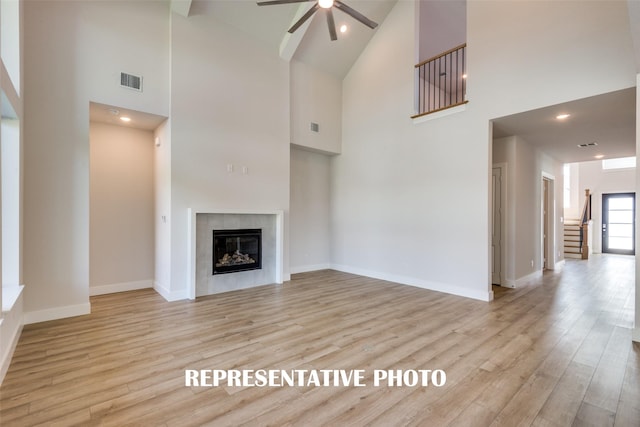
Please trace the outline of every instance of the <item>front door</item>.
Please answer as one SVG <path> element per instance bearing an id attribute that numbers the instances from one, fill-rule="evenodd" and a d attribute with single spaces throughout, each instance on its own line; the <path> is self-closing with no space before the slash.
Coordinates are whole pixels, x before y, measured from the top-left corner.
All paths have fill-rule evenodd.
<path id="1" fill-rule="evenodd" d="M 635 255 L 635 193 L 602 194 L 602 253 L 608 253 Z"/>

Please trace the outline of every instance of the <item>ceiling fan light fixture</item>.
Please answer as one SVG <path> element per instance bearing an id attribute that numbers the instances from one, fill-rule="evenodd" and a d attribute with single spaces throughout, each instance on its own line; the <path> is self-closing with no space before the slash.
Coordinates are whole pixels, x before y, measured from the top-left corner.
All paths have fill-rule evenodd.
<path id="1" fill-rule="evenodd" d="M 341 33 L 346 33 L 348 29 L 347 25 L 346 24 L 342 24 L 344 25 L 341 25 L 340 30 Z"/>
<path id="2" fill-rule="evenodd" d="M 334 0 L 319 0 L 318 3 L 321 8 L 328 9 L 334 6 Z"/>

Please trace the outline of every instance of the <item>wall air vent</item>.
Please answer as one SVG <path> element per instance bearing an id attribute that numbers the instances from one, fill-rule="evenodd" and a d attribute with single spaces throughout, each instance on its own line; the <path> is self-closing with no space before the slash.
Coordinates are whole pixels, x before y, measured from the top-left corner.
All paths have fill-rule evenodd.
<path id="1" fill-rule="evenodd" d="M 127 88 L 142 92 L 142 77 L 122 72 L 121 73 L 121 78 L 120 85 Z"/>
<path id="2" fill-rule="evenodd" d="M 595 142 L 590 142 L 592 143 L 585 143 L 576 145 L 581 148 L 591 147 L 599 145 Z"/>

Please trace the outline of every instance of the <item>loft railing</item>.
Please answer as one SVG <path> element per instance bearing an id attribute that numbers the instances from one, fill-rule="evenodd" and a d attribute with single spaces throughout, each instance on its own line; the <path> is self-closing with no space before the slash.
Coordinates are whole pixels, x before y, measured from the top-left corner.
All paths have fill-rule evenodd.
<path id="1" fill-rule="evenodd" d="M 463 44 L 434 57 L 415 65 L 417 86 L 416 107 L 417 112 L 412 118 L 418 117 L 467 103 L 466 96 L 466 44 Z"/>
<path id="2" fill-rule="evenodd" d="M 585 193 L 585 201 L 580 221 L 580 243 L 581 259 L 588 259 L 589 253 L 588 239 L 589 224 L 592 218 L 591 213 L 591 197 L 590 190 L 586 188 Z"/>

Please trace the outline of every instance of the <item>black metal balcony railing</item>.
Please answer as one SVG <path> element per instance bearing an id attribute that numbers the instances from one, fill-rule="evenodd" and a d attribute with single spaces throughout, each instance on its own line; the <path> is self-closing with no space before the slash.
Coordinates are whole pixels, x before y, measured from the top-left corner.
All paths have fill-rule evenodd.
<path id="1" fill-rule="evenodd" d="M 415 65 L 416 71 L 417 86 L 416 107 L 417 112 L 413 118 L 467 103 L 466 96 L 466 43 L 441 54 Z"/>

